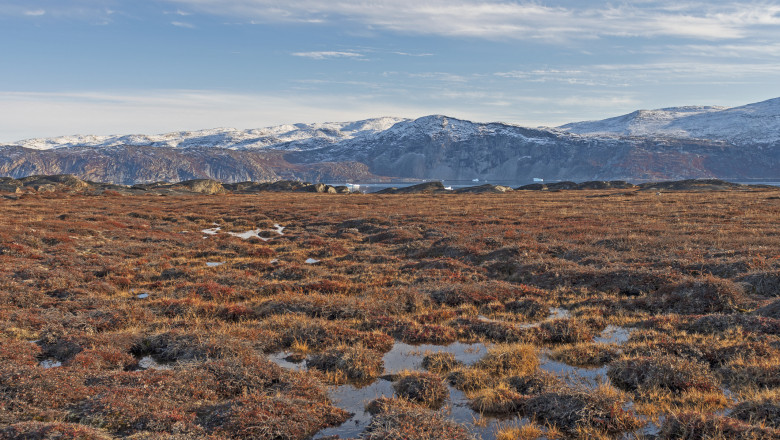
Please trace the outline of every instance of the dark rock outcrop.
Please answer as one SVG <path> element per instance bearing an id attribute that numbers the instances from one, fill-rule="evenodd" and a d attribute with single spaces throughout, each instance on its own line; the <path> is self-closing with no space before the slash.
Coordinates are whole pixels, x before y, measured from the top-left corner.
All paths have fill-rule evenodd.
<path id="1" fill-rule="evenodd" d="M 755 186 L 732 183 L 717 179 L 686 179 L 688 180 L 675 181 L 655 182 L 647 183 L 639 185 L 640 190 L 651 191 L 658 191 L 662 190 L 671 191 L 710 191 L 742 189 L 747 189 Z"/>
<path id="2" fill-rule="evenodd" d="M 377 194 L 429 194 L 443 192 L 447 191 L 441 181 L 437 181 L 435 182 L 427 182 L 411 186 L 399 188 L 387 188 L 377 192 Z"/>
<path id="3" fill-rule="evenodd" d="M 522 186 L 516 189 L 518 190 L 531 190 L 535 191 L 556 190 L 584 190 L 623 189 L 630 189 L 637 188 L 637 185 L 632 184 L 621 180 L 615 181 L 588 181 L 580 183 L 571 182 L 571 181 L 558 182 L 547 184 L 538 183 Z"/>
<path id="4" fill-rule="evenodd" d="M 487 184 L 482 185 L 462 188 L 460 188 L 451 192 L 461 194 L 468 193 L 476 194 L 493 193 L 498 194 L 515 191 L 511 188 L 506 186 Z"/>

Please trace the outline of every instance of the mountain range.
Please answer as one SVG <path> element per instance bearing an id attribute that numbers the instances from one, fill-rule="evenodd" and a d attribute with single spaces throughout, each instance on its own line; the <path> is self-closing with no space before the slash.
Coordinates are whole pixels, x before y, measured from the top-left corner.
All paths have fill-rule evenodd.
<path id="1" fill-rule="evenodd" d="M 529 128 L 503 123 L 477 123 L 435 114 L 417 119 L 383 118 L 343 123 L 298 124 L 248 130 L 220 129 L 179 132 L 158 135 L 78 136 L 26 140 L 0 146 L 0 175 L 16 178 L 39 174 L 71 174 L 94 181 L 128 184 L 208 178 L 228 182 L 294 179 L 317 181 L 357 181 L 391 179 L 499 180 L 524 183 L 534 178 L 549 180 L 648 180 L 702 178 L 741 180 L 780 178 L 780 97 L 735 108 L 694 106 L 644 110 L 604 120 L 571 123 L 558 127 Z"/>

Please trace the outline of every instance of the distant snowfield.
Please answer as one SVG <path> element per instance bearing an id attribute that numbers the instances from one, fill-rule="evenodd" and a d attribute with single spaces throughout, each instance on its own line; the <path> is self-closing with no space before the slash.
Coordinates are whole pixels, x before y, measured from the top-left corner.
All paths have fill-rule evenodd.
<path id="1" fill-rule="evenodd" d="M 221 148 L 238 150 L 259 149 L 272 149 L 290 151 L 308 151 L 336 144 L 339 148 L 354 149 L 370 142 L 381 142 L 385 135 L 398 139 L 412 139 L 418 136 L 445 137 L 451 141 L 467 140 L 474 137 L 502 134 L 542 144 L 554 142 L 555 137 L 544 135 L 550 133 L 589 137 L 659 137 L 692 138 L 727 141 L 737 144 L 768 144 L 780 141 L 780 97 L 770 100 L 733 108 L 706 106 L 677 107 L 654 110 L 639 110 L 629 114 L 598 121 L 575 122 L 555 128 L 544 128 L 533 131 L 537 137 L 527 138 L 532 133 L 516 125 L 497 123 L 480 124 L 439 115 L 426 116 L 415 120 L 387 117 L 351 122 L 283 125 L 265 128 L 242 130 L 230 128 L 177 132 L 155 135 L 132 135 L 110 136 L 79 135 L 25 140 L 13 143 L 24 148 L 43 150 L 78 147 L 105 148 L 128 146 L 151 146 L 175 148 Z"/>
<path id="2" fill-rule="evenodd" d="M 256 129 L 240 130 L 232 128 L 219 128 L 195 131 L 185 131 L 154 135 L 114 135 L 110 136 L 78 135 L 49 138 L 38 138 L 19 141 L 12 144 L 27 148 L 41 150 L 76 147 L 107 148 L 121 146 L 151 146 L 177 148 L 195 148 L 200 147 L 242 149 L 259 149 L 272 147 L 293 150 L 305 150 L 309 147 L 317 148 L 327 144 L 368 135 L 387 130 L 398 122 L 408 121 L 402 118 L 383 117 L 354 122 L 302 124 L 286 125 Z M 294 144 L 285 146 L 288 142 Z"/>
<path id="3" fill-rule="evenodd" d="M 780 141 L 780 97 L 769 100 L 734 108 L 716 107 L 680 107 L 655 110 L 642 110 L 618 117 L 597 121 L 590 121 L 567 124 L 557 128 L 561 130 L 576 134 L 594 136 L 600 135 L 672 137 L 723 140 L 735 143 L 767 144 Z"/>

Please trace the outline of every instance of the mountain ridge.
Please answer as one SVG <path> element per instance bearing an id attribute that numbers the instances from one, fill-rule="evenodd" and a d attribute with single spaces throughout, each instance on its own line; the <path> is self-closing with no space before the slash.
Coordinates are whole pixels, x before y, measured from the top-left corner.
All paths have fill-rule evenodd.
<path id="1" fill-rule="evenodd" d="M 534 177 L 555 180 L 644 180 L 701 178 L 760 179 L 780 178 L 780 98 L 738 107 L 691 106 L 639 111 L 609 119 L 568 124 L 557 128 L 543 127 L 532 128 L 502 123 L 477 123 L 440 114 L 413 119 L 387 117 L 350 122 L 284 125 L 262 129 L 215 129 L 152 135 L 92 136 L 33 139 L 0 148 L 0 174 L 18 178 L 32 174 L 71 174 L 94 180 L 126 184 L 206 178 L 230 182 L 250 180 L 265 181 L 284 179 L 319 180 L 422 179 L 527 181 Z"/>

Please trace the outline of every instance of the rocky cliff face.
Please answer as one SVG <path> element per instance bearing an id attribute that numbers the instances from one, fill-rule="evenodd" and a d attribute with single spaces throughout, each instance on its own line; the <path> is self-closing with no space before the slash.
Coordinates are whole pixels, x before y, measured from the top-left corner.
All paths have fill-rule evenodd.
<path id="1" fill-rule="evenodd" d="M 371 143 L 345 142 L 310 151 L 289 153 L 286 158 L 292 162 L 310 163 L 322 160 L 338 161 L 350 158 L 366 164 L 376 174 L 415 178 L 463 180 L 475 179 L 523 181 L 536 177 L 552 180 L 613 180 L 709 178 L 740 179 L 777 178 L 780 170 L 780 143 L 759 146 L 737 145 L 725 141 L 682 138 L 580 136 L 568 133 L 524 128 L 500 124 L 474 124 L 440 116 L 400 123 L 375 137 Z"/>
<path id="2" fill-rule="evenodd" d="M 14 146 L 0 147 L 0 176 L 19 178 L 32 175 L 72 174 L 86 180 L 122 184 L 130 184 L 169 181 L 173 182 L 194 179 L 213 179 L 225 182 L 293 180 L 314 181 L 363 180 L 378 178 L 369 171 L 368 165 L 347 161 L 336 163 L 324 162 L 308 164 L 295 164 L 287 162 L 281 152 L 271 150 L 245 151 L 216 148 L 191 148 L 186 150 L 164 147 L 139 147 L 135 146 L 102 148 L 75 148 L 44 150 L 37 150 Z"/>

